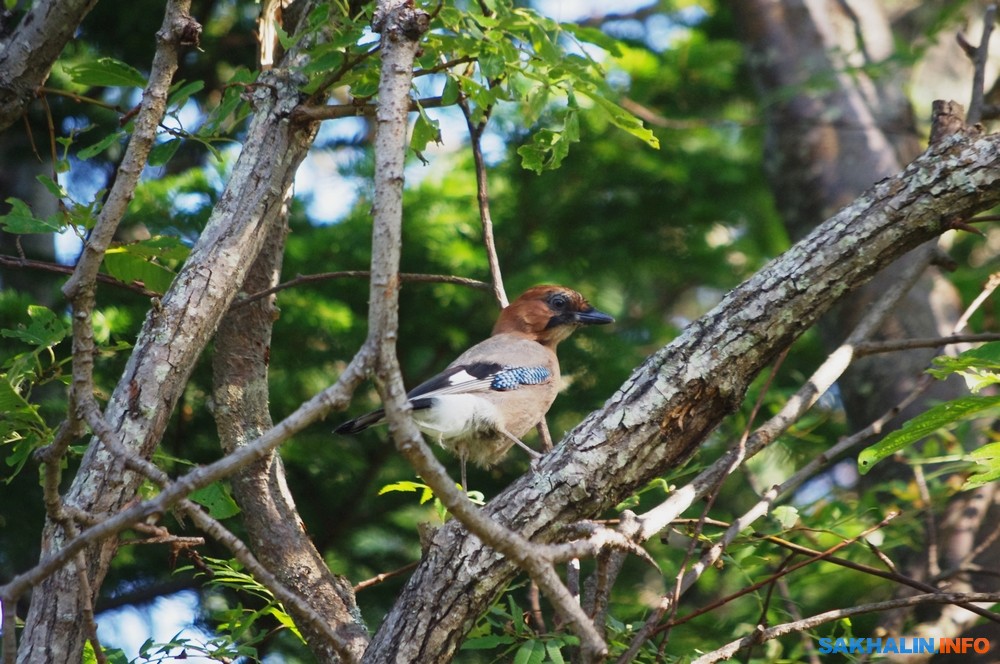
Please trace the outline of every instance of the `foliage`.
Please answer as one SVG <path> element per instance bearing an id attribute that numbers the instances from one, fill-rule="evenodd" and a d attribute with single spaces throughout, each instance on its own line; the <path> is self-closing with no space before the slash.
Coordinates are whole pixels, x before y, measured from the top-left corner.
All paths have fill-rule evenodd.
<path id="1" fill-rule="evenodd" d="M 902 428 L 888 435 L 879 442 L 866 449 L 859 455 L 858 464 L 861 472 L 866 473 L 878 462 L 912 445 L 941 430 L 952 429 L 962 423 L 992 415 L 1000 406 L 1000 397 L 972 395 L 937 405 L 905 423 Z M 936 378 L 943 379 L 955 374 L 962 376 L 972 392 L 977 393 L 1000 382 L 1000 342 L 992 342 L 963 352 L 956 357 L 942 356 L 935 358 L 933 367 L 927 371 Z M 962 488 L 972 489 L 1000 478 L 1000 443 L 990 443 L 970 452 L 967 458 L 980 466 L 967 480 Z"/>
<path id="2" fill-rule="evenodd" d="M 672 28 L 665 44 L 644 33 L 646 22 L 619 40 L 594 27 L 558 22 L 516 2 L 488 1 L 488 14 L 470 2 L 425 3 L 435 17 L 419 57 L 407 179 L 403 271 L 488 278 L 476 205 L 474 165 L 465 145 L 463 103 L 473 124 L 485 122 L 491 209 L 508 293 L 541 281 L 570 283 L 619 320 L 614 329 L 575 336 L 559 349 L 568 385 L 548 417 L 556 441 L 619 387 L 638 363 L 787 245 L 761 169 L 763 137 L 733 24 L 714 2 L 664 2 L 657 12 Z M 206 5 L 204 50 L 184 62 L 169 97 L 167 116 L 120 236 L 104 259 L 96 327 L 95 385 L 102 401 L 116 382 L 145 317 L 155 315 L 156 304 L 133 287 L 161 295 L 169 288 L 216 202 L 251 111 L 245 92 L 255 84 L 254 3 L 220 2 Z M 0 223 L 8 236 L 88 236 L 132 128 L 128 116 L 145 82 L 161 3 L 149 2 L 123 13 L 99 2 L 76 43 L 67 47 L 44 92 L 54 130 L 48 173 L 31 176 L 45 197 L 9 196 Z M 384 431 L 333 439 L 330 421 L 301 432 L 281 453 L 306 527 L 333 571 L 356 582 L 408 565 L 421 555 L 417 524 L 446 521 L 445 508 L 394 453 Z M 700 615 L 688 615 L 788 566 L 786 540 L 823 550 L 876 525 L 891 506 L 904 514 L 874 536 L 888 552 L 920 546 L 923 498 L 910 480 L 887 480 L 873 496 L 835 477 L 850 461 L 815 478 L 728 547 L 726 555 L 700 582 L 693 605 L 684 605 L 670 634 L 668 654 L 706 650 L 706 634 L 749 635 L 757 624 L 789 620 L 789 610 L 764 587 Z M 6 465 L 0 503 L 20 506 L 18 518 L 0 509 L 0 573 L 7 579 L 38 557 L 38 536 L 27 526 L 43 522 L 41 490 L 27 467 L 34 451 L 52 441 L 65 412 L 70 323 L 60 300 L 5 288 L 0 295 L 0 452 Z M 370 191 L 361 183 L 346 201 L 334 201 L 324 190 L 332 181 L 365 182 L 371 177 L 371 121 L 352 117 L 323 128 L 293 205 L 283 273 L 290 275 L 366 269 L 370 258 Z M 279 291 L 269 376 L 271 412 L 278 420 L 331 383 L 366 336 L 367 284 L 330 279 Z M 271 593 L 209 543 L 197 582 L 216 638 L 202 644 L 180 634 L 164 643 L 145 642 L 136 661 L 157 662 L 198 654 L 210 658 L 304 657 L 299 639 L 271 637 L 299 632 Z M 334 0 L 317 5 L 304 36 L 282 33 L 283 46 L 309 39 L 302 99 L 330 96 L 339 104 L 367 104 L 377 92 L 379 53 L 369 29 L 371 5 Z M 495 312 L 489 294 L 449 284 L 404 284 L 398 350 L 407 384 L 417 384 L 489 331 Z M 711 522 L 699 533 L 687 522 L 647 546 L 665 574 L 627 559 L 606 621 L 611 649 L 621 655 L 687 558 L 718 541 L 724 526 Z M 757 382 L 742 407 L 687 464 L 638 491 L 606 518 L 654 506 L 749 430 L 758 397 L 764 414 L 775 413 L 823 356 L 818 335 L 808 334 L 796 345 L 770 385 Z M 569 662 L 579 641 L 564 629 L 536 629 L 526 617 L 525 583 L 516 583 L 481 618 L 463 645 L 461 661 Z M 218 457 L 209 361 L 197 365 L 154 462 L 171 474 Z M 848 432 L 835 398 L 798 422 L 775 446 L 747 465 L 747 475 L 763 486 L 782 480 Z M 830 563 L 816 563 L 787 578 L 798 606 L 813 611 L 891 594 L 889 582 L 859 580 Z M 921 440 L 997 408 L 997 396 L 976 395 L 932 408 L 861 454 L 863 470 Z M 101 597 L 165 583 L 166 553 L 125 545 L 114 562 Z M 966 488 L 1000 477 L 1000 442 L 964 454 L 944 436 L 927 442 L 916 462 L 943 455 L 955 465 L 979 464 Z M 935 375 L 961 374 L 977 392 L 997 382 L 998 344 L 937 361 Z M 471 497 L 481 504 L 530 466 L 516 451 L 496 468 L 473 472 Z M 730 480 L 712 504 L 711 517 L 724 525 L 758 497 L 745 482 Z M 375 628 L 401 587 L 395 578 L 358 593 L 359 608 Z M 240 513 L 223 482 L 190 496 L 221 520 Z M 802 642 L 790 637 L 754 650 L 754 661 L 805 658 Z M 813 637 L 871 633 L 871 618 L 819 627 Z M 872 563 L 870 550 L 855 545 L 837 554 L 853 562 Z M 940 505 L 958 490 L 942 481 L 929 489 Z M 644 644 L 636 661 L 657 661 L 658 641 Z M 360 390 L 352 410 L 374 405 L 374 390 Z M 653 123 L 642 123 L 625 107 L 651 110 Z M 165 514 L 164 525 L 180 533 L 189 526 Z M 75 468 L 83 446 L 71 448 L 65 469 Z M 32 131 L 45 133 L 48 119 L 32 115 Z M 113 647 L 105 653 L 113 663 L 128 658 Z"/>

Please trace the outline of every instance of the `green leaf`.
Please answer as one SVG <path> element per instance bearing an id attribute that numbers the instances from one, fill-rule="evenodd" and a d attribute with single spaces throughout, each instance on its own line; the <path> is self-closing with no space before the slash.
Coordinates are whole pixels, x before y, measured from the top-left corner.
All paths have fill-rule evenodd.
<path id="1" fill-rule="evenodd" d="M 1000 442 L 985 445 L 975 450 L 969 455 L 978 465 L 976 472 L 967 479 L 961 490 L 973 489 L 994 481 L 1000 478 Z"/>
<path id="2" fill-rule="evenodd" d="M 956 373 L 962 376 L 971 391 L 978 393 L 987 386 L 1000 383 L 1000 342 L 991 342 L 964 352 L 955 357 L 941 356 L 934 358 L 933 362 L 934 366 L 927 371 L 936 378 L 943 379 Z"/>
<path id="3" fill-rule="evenodd" d="M 542 642 L 535 640 L 530 640 L 521 645 L 516 652 L 513 660 L 513 664 L 541 664 L 545 656 L 545 647 Z"/>
<path id="4" fill-rule="evenodd" d="M 607 114 L 612 124 L 643 141 L 652 148 L 659 149 L 659 141 L 652 131 L 645 127 L 638 118 L 616 104 L 598 94 L 586 94 L 598 104 Z"/>
<path id="5" fill-rule="evenodd" d="M 199 80 L 188 83 L 180 81 L 172 86 L 168 100 L 168 106 L 179 109 L 183 107 L 191 96 L 195 93 L 201 91 L 204 87 L 204 81 Z"/>
<path id="6" fill-rule="evenodd" d="M 613 57 L 618 58 L 622 56 L 621 44 L 618 40 L 610 36 L 603 31 L 596 28 L 569 23 L 561 23 L 562 29 L 576 37 L 579 41 L 589 43 L 597 46 L 605 50 Z"/>
<path id="7" fill-rule="evenodd" d="M 965 351 L 954 357 L 946 356 L 938 356 L 933 359 L 933 367 L 927 372 L 938 378 L 944 378 L 953 373 L 973 367 L 1000 370 L 1000 342 L 990 342 L 978 347 Z"/>
<path id="8" fill-rule="evenodd" d="M 423 108 L 418 106 L 418 115 L 412 131 L 410 145 L 411 149 L 418 153 L 422 153 L 430 142 L 441 143 L 441 138 L 439 122 L 427 116 Z"/>
<path id="9" fill-rule="evenodd" d="M 378 491 L 378 495 L 382 495 L 391 492 L 413 492 L 425 490 L 426 485 L 410 481 L 398 481 L 384 486 Z"/>
<path id="10" fill-rule="evenodd" d="M 68 195 L 64 188 L 50 177 L 44 174 L 36 176 L 36 180 L 44 186 L 54 197 L 59 199 L 66 198 Z"/>
<path id="11" fill-rule="evenodd" d="M 67 68 L 67 72 L 73 82 L 86 86 L 135 87 L 145 87 L 147 83 L 146 78 L 135 68 L 125 63 L 110 57 L 105 57 L 95 60 L 88 60 L 74 67 Z"/>
<path id="12" fill-rule="evenodd" d="M 55 345 L 64 339 L 70 332 L 70 326 L 53 312 L 44 306 L 36 305 L 30 305 L 27 312 L 32 322 L 25 328 L 0 330 L 0 336 L 19 339 L 31 345 L 47 348 Z"/>
<path id="13" fill-rule="evenodd" d="M 877 463 L 907 446 L 916 442 L 944 427 L 979 416 L 982 412 L 1000 406 L 1000 396 L 983 397 L 979 396 L 969 396 L 937 405 L 905 423 L 902 428 L 891 433 L 877 443 L 862 451 L 858 459 L 859 473 L 866 474 Z"/>
<path id="14" fill-rule="evenodd" d="M 230 494 L 227 486 L 221 482 L 216 482 L 205 487 L 196 490 L 188 496 L 191 500 L 207 508 L 212 517 L 219 520 L 227 519 L 240 513 L 240 508 Z"/>
<path id="15" fill-rule="evenodd" d="M 783 505 L 777 507 L 771 511 L 771 516 L 777 520 L 783 529 L 791 528 L 797 523 L 799 516 L 798 510 L 794 507 L 789 505 Z"/>
<path id="16" fill-rule="evenodd" d="M 119 131 L 107 135 L 95 144 L 82 149 L 77 152 L 77 158 L 83 161 L 85 161 L 105 151 L 108 147 L 122 139 L 126 135 L 124 131 Z"/>
<path id="17" fill-rule="evenodd" d="M 452 76 L 447 76 L 446 78 L 441 97 L 442 106 L 450 106 L 456 103 L 458 99 L 460 90 L 458 79 Z"/>
<path id="18" fill-rule="evenodd" d="M 166 164 L 174 156 L 181 144 L 181 139 L 175 138 L 156 144 L 150 151 L 148 159 L 149 166 L 161 166 Z"/>
<path id="19" fill-rule="evenodd" d="M 34 216 L 26 203 L 16 198 L 9 198 L 5 201 L 11 206 L 11 210 L 8 214 L 0 216 L 0 223 L 7 232 L 18 234 L 36 234 L 58 232 L 62 231 L 62 224 L 56 220 L 60 218 L 39 219 Z"/>
<path id="20" fill-rule="evenodd" d="M 565 644 L 559 639 L 553 639 L 545 641 L 545 647 L 549 660 L 554 664 L 565 664 L 565 660 L 561 651 L 561 649 Z"/>
<path id="21" fill-rule="evenodd" d="M 137 252 L 131 250 L 135 245 L 127 245 L 122 247 L 114 247 L 108 250 L 104 259 L 103 266 L 108 274 L 125 283 L 143 285 L 146 289 L 159 293 L 165 293 L 175 277 L 175 273 L 169 269 L 147 258 L 141 251 Z"/>

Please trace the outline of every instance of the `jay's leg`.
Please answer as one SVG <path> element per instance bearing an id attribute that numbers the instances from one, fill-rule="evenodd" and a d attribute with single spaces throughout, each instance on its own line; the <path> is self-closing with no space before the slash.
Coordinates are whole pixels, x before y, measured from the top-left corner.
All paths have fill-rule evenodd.
<path id="1" fill-rule="evenodd" d="M 541 453 L 538 452 L 524 443 L 517 437 L 505 430 L 501 429 L 502 434 L 515 444 L 527 452 L 533 461 L 541 457 Z"/>

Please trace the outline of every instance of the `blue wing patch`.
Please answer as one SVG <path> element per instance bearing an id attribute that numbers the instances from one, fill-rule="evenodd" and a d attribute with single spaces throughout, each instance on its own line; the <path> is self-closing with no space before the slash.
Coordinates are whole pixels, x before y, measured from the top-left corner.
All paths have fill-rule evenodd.
<path id="1" fill-rule="evenodd" d="M 492 390 L 503 391 L 514 390 L 523 385 L 533 385 L 542 383 L 549 379 L 551 374 L 545 367 L 507 367 L 498 372 L 494 375 L 490 386 Z"/>

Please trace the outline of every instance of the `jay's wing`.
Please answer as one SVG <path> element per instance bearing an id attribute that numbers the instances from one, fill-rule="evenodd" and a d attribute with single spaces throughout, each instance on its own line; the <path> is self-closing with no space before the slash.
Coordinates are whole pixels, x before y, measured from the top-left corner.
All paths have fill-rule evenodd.
<path id="1" fill-rule="evenodd" d="M 534 385 L 548 381 L 552 374 L 547 368 L 538 366 L 528 367 L 516 367 L 495 363 L 481 362 L 455 366 L 448 369 L 411 390 L 407 395 L 413 408 L 417 410 L 432 407 L 434 397 L 446 395 L 513 390 L 525 385 Z M 344 423 L 337 427 L 334 431 L 341 434 L 351 434 L 359 432 L 382 421 L 385 415 L 382 408 Z"/>
<path id="2" fill-rule="evenodd" d="M 408 394 L 411 401 L 418 399 L 423 400 L 443 395 L 495 391 L 506 391 L 516 389 L 524 385 L 532 385 L 546 382 L 551 376 L 550 371 L 544 367 L 516 367 L 495 363 L 481 362 L 454 366 L 412 389 Z"/>

